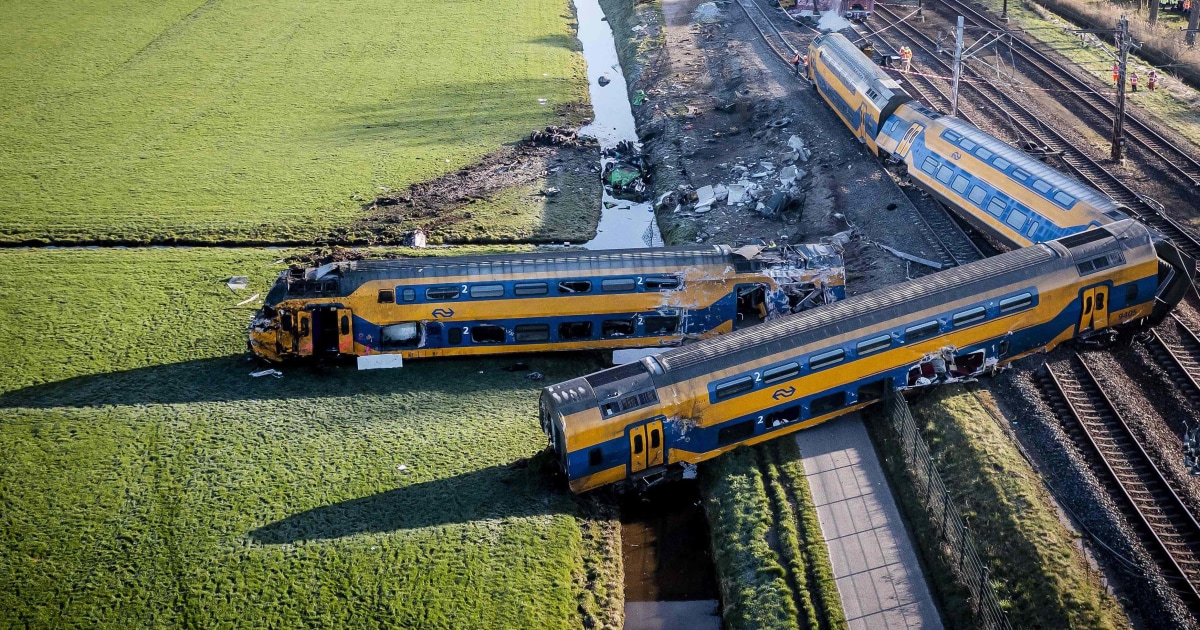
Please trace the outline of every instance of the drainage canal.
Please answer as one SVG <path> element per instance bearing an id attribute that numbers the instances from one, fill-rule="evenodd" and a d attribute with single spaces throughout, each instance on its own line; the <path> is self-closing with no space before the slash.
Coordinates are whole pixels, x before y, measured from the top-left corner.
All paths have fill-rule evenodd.
<path id="1" fill-rule="evenodd" d="M 581 129 L 581 133 L 597 138 L 602 150 L 614 149 L 623 141 L 636 143 L 638 139 L 625 79 L 617 55 L 612 31 L 597 0 L 574 0 L 579 25 L 578 32 L 586 62 L 590 97 L 594 111 L 594 121 Z M 606 184 L 602 200 L 602 213 L 596 237 L 583 245 L 589 249 L 613 249 L 662 246 L 662 240 L 655 220 L 652 201 L 633 202 L 615 197 Z M 602 169 L 609 158 L 604 158 L 601 165 Z"/>
<path id="2" fill-rule="evenodd" d="M 622 499 L 621 512 L 625 600 L 625 630 L 651 630 L 677 628 L 692 630 L 719 630 L 721 622 L 718 612 L 718 591 L 710 549 L 709 533 L 696 481 L 680 481 L 653 489 L 640 496 L 630 494 Z"/>

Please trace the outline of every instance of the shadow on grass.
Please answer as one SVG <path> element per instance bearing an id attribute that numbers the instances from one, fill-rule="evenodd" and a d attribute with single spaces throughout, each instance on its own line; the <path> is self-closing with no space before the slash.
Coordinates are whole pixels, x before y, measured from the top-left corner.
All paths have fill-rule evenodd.
<path id="1" fill-rule="evenodd" d="M 254 378 L 248 374 L 263 367 L 241 355 L 203 359 L 102 374 L 75 377 L 0 394 L 0 408 L 39 408 L 84 407 L 299 399 L 364 395 L 378 396 L 411 391 L 446 392 L 467 396 L 482 391 L 526 389 L 567 379 L 603 368 L 601 354 L 580 353 L 549 358 L 544 355 L 514 355 L 490 358 L 427 359 L 395 370 L 357 371 L 352 362 L 329 365 L 299 364 L 281 366 L 284 377 L 280 379 L 269 376 Z M 530 370 L 542 371 L 545 380 L 534 383 L 526 378 Z M 502 369 L 523 362 L 529 369 L 511 372 Z"/>
<path id="2" fill-rule="evenodd" d="M 551 473 L 547 454 L 544 453 L 514 465 L 491 467 L 457 476 L 415 484 L 365 497 L 344 501 L 300 512 L 251 531 L 247 537 L 256 543 L 268 545 L 336 539 L 359 534 L 383 534 L 439 525 L 462 524 L 480 520 L 568 513 L 573 510 L 573 497 L 566 492 L 564 480 Z"/>

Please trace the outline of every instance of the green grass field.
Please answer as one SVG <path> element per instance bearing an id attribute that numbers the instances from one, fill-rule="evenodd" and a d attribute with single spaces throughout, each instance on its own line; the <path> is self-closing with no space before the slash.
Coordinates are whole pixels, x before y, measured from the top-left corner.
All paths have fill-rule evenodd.
<path id="1" fill-rule="evenodd" d="M 555 113 L 587 99 L 583 59 L 578 51 L 569 0 L 504 0 L 500 2 L 353 0 L 244 3 L 225 0 L 50 0 L 39 3 L 7 3 L 0 13 L 0 207 L 0 241 L 207 241 L 306 242 L 358 217 L 384 186 L 394 191 L 463 166 L 537 128 L 564 120 Z"/>
<path id="2" fill-rule="evenodd" d="M 545 444 L 535 419 L 539 383 L 501 369 L 514 359 L 414 363 L 400 370 L 360 373 L 345 367 L 285 368 L 283 379 L 248 377 L 254 367 L 243 354 L 250 308 L 233 305 L 268 285 L 284 252 L 257 250 L 158 250 L 0 251 L 5 273 L 0 288 L 0 453 L 0 627 L 244 626 L 265 627 L 579 628 L 586 614 L 610 619 L 621 593 L 584 588 L 599 575 L 619 575 L 619 554 L 601 552 L 593 531 L 608 529 L 548 477 L 533 457 Z M 552 382 L 598 368 L 595 358 L 521 357 Z M 251 288 L 235 294 L 223 285 L 229 275 L 250 275 Z"/>

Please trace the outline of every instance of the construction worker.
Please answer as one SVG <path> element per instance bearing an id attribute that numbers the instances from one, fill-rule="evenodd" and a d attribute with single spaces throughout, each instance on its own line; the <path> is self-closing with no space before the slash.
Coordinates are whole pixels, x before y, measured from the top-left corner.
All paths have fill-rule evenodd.
<path id="1" fill-rule="evenodd" d="M 1136 93 L 1138 90 L 1138 76 L 1136 72 L 1132 72 L 1130 79 L 1131 91 Z"/>
<path id="2" fill-rule="evenodd" d="M 791 62 L 794 68 L 795 75 L 798 76 L 800 75 L 801 59 L 799 52 L 796 52 Z"/>
<path id="3" fill-rule="evenodd" d="M 902 66 L 902 71 L 906 73 L 910 71 L 913 51 L 907 46 L 903 46 L 900 51 Z"/>
<path id="4" fill-rule="evenodd" d="M 1153 91 L 1156 89 L 1157 80 L 1157 76 L 1156 71 L 1152 69 L 1149 73 L 1147 79 L 1147 86 L 1148 90 Z"/>
<path id="5" fill-rule="evenodd" d="M 1112 70 L 1112 74 L 1114 85 L 1118 84 L 1120 80 L 1120 72 L 1118 63 L 1114 63 Z"/>

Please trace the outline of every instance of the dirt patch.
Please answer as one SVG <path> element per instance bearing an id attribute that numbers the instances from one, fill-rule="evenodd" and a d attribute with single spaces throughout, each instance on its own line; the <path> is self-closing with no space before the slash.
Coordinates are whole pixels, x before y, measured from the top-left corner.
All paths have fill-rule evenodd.
<path id="1" fill-rule="evenodd" d="M 600 213 L 599 147 L 594 140 L 580 137 L 572 127 L 550 127 L 534 132 L 523 141 L 492 152 L 474 164 L 429 181 L 417 183 L 402 192 L 381 190 L 381 196 L 363 206 L 365 215 L 348 227 L 336 229 L 329 237 L 329 242 L 365 245 L 406 243 L 417 229 L 424 232 L 430 244 L 583 242 L 593 237 Z"/>

